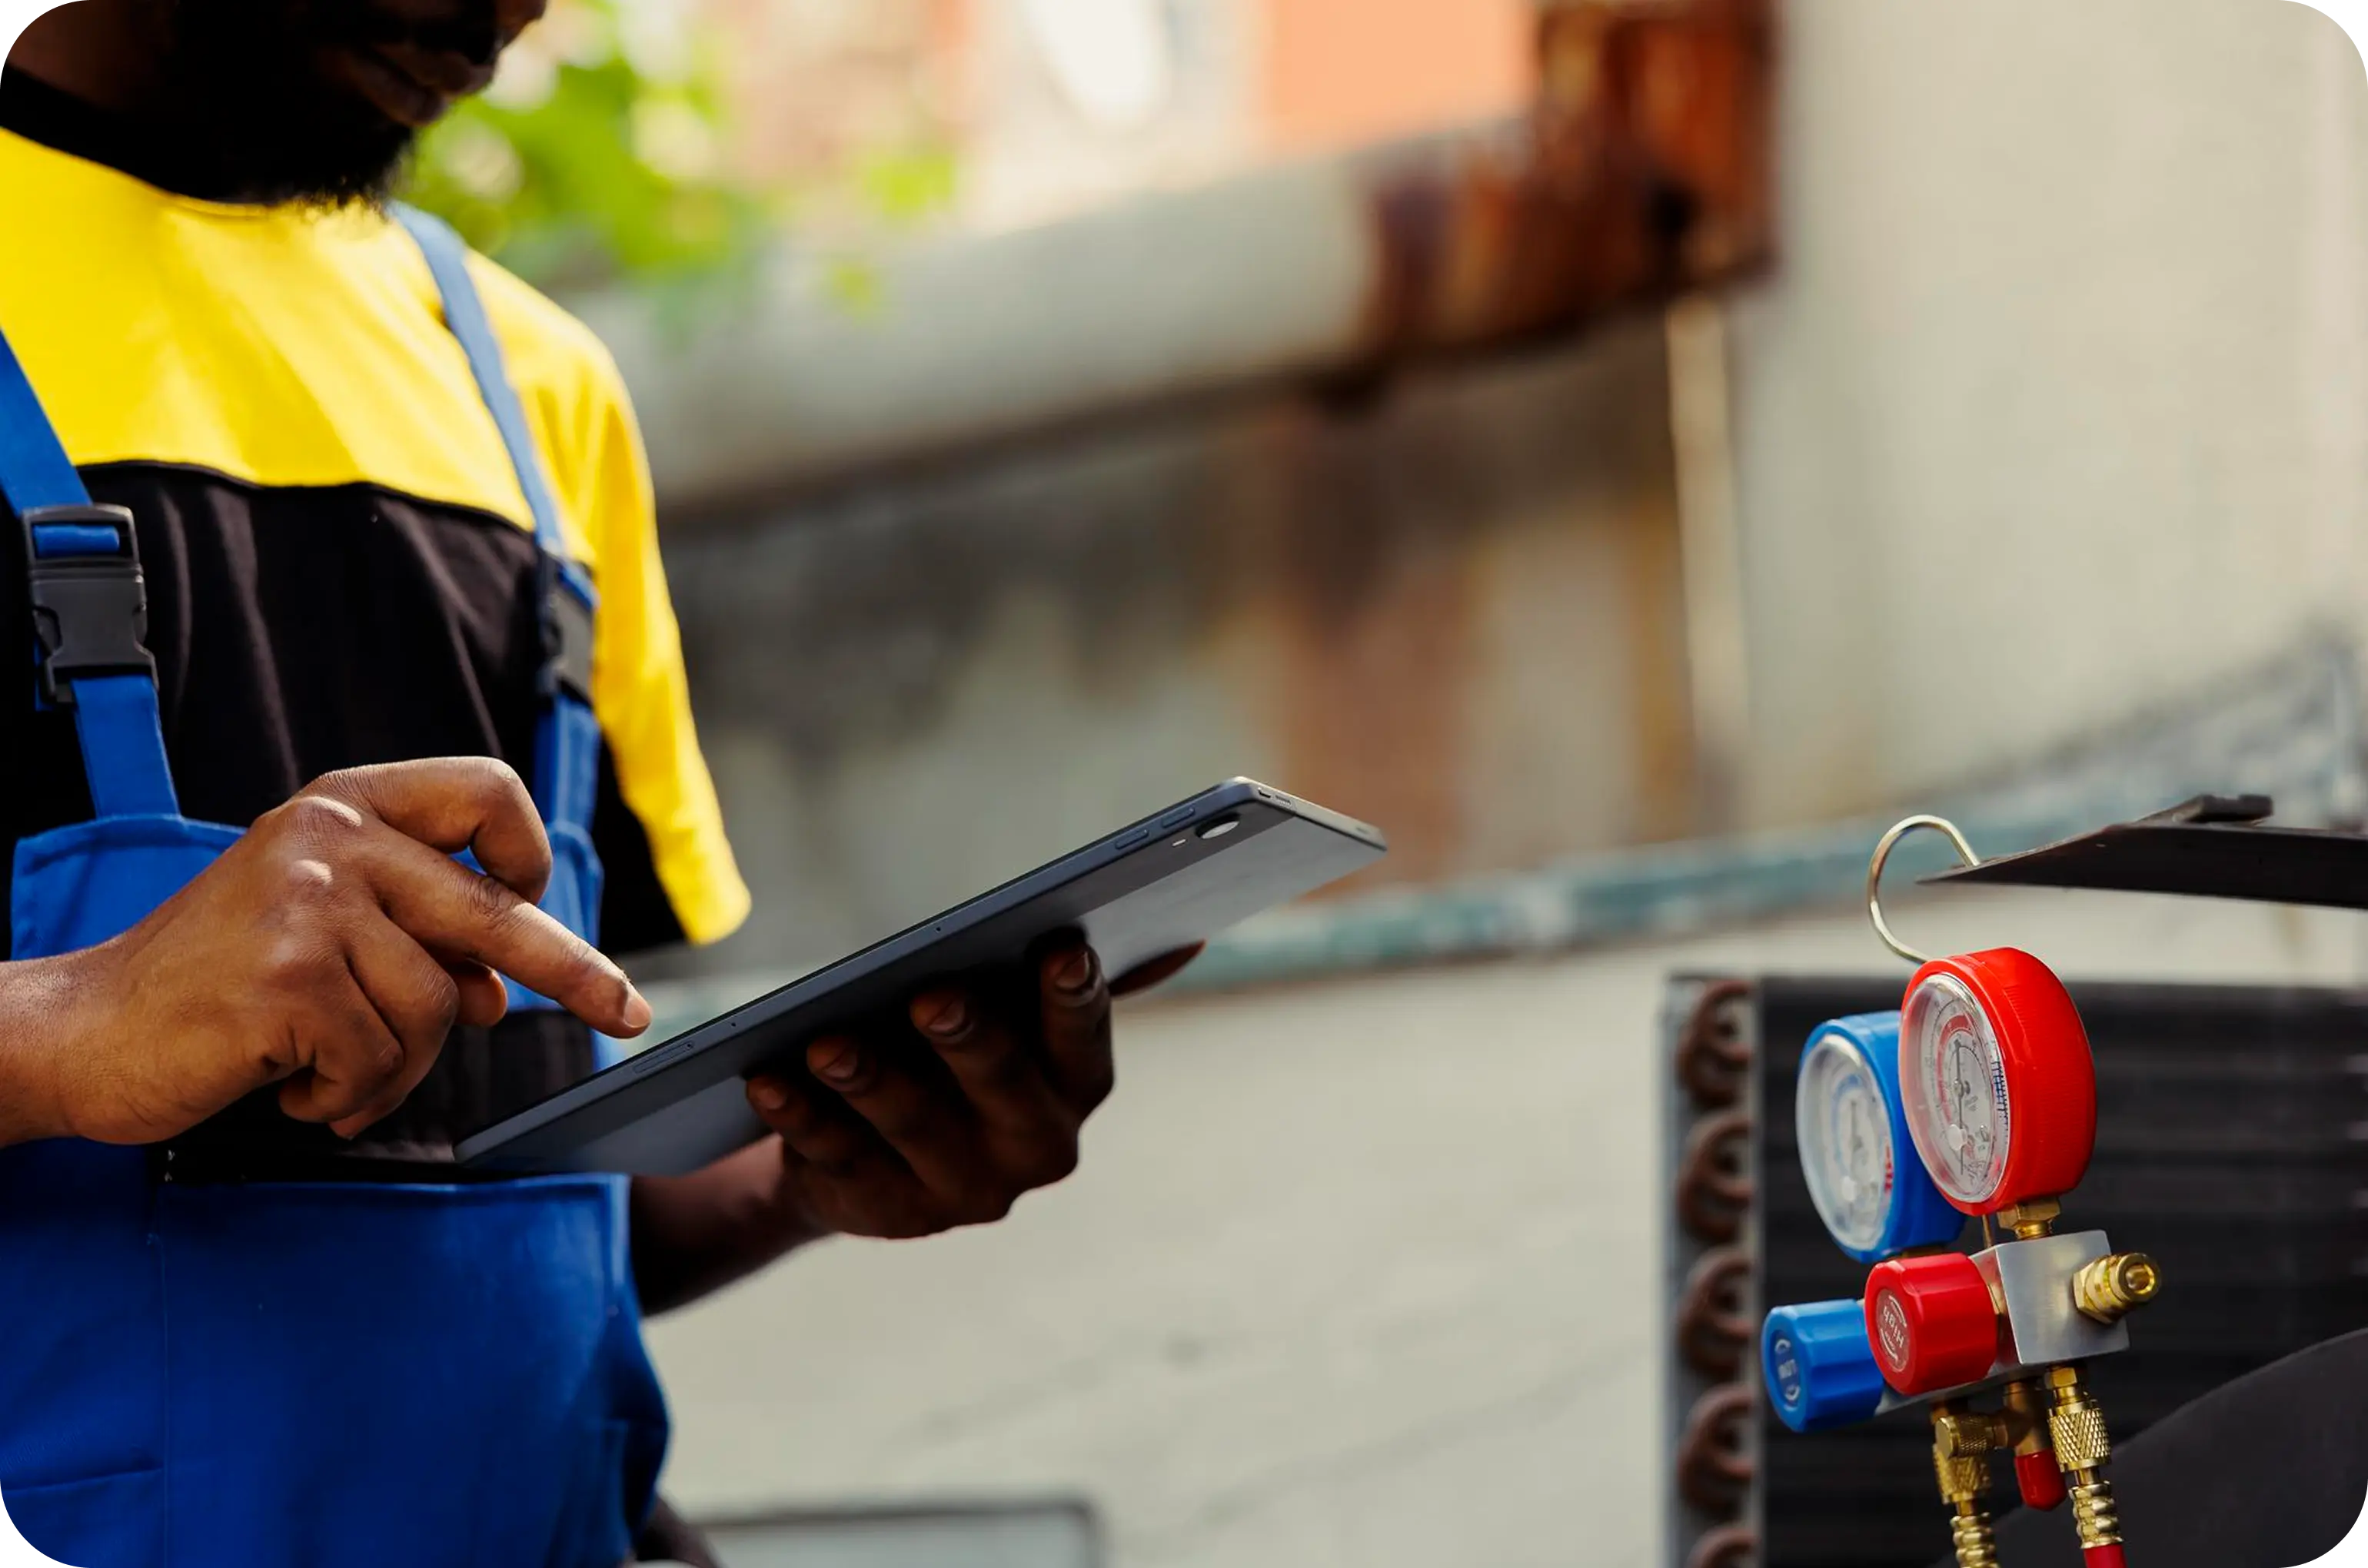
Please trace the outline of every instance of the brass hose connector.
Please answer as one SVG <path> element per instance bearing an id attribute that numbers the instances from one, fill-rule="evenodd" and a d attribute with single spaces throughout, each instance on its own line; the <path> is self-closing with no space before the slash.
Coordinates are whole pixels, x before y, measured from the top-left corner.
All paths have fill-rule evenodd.
<path id="1" fill-rule="evenodd" d="M 1950 1401 L 1934 1405 L 1931 1417 L 1934 1431 L 1936 1460 L 1982 1460 L 1993 1450 L 2009 1445 L 2006 1418 L 1996 1413 L 1970 1411 Z M 1951 1502 L 1957 1499 L 1943 1490 Z"/>
<path id="2" fill-rule="evenodd" d="M 2072 1474 L 2098 1470 L 2111 1458 L 2110 1440 L 2100 1406 L 2081 1381 L 2077 1368 L 2057 1368 L 2050 1369 L 2048 1380 L 2054 1403 L 2049 1414 L 2051 1435 L 2060 1468 Z"/>
<path id="3" fill-rule="evenodd" d="M 1991 1519 L 1983 1501 L 1989 1485 L 1987 1457 L 2004 1436 L 2002 1418 L 1992 1414 L 1969 1411 L 1952 1402 L 1941 1402 L 1931 1407 L 1936 1476 L 1942 1499 L 1952 1507 L 1952 1529 L 1958 1568 L 1997 1568 L 1998 1560 Z"/>
<path id="4" fill-rule="evenodd" d="M 2153 1300 L 2159 1293 L 2160 1278 L 2157 1267 L 2148 1256 L 2135 1252 L 2116 1254 L 2090 1261 L 2076 1273 L 2071 1283 L 2074 1303 L 2080 1312 L 2100 1324 L 2112 1324 L 2136 1307 Z"/>
<path id="5" fill-rule="evenodd" d="M 2100 1471 L 2111 1455 L 2111 1444 L 2100 1407 L 2082 1381 L 2078 1367 L 2051 1368 L 2047 1380 L 2054 1403 L 2050 1414 L 2051 1431 L 2059 1466 L 2068 1481 L 2078 1540 L 2084 1552 L 2120 1546 L 2121 1539 L 2111 1483 Z"/>
<path id="6" fill-rule="evenodd" d="M 1986 1460 L 1979 1457 L 1952 1458 L 1935 1455 L 1936 1475 L 1943 1500 L 1954 1505 L 1978 1502 L 1987 1490 L 1988 1470 Z"/>
<path id="7" fill-rule="evenodd" d="M 1958 1568 L 1998 1568 L 1998 1560 L 1993 1527 L 1987 1513 L 1976 1504 L 1961 1505 L 1952 1520 L 1952 1540 Z"/>
<path id="8" fill-rule="evenodd" d="M 2093 1547 L 2118 1544 L 2122 1540 L 2110 1482 L 2100 1478 L 2093 1483 L 2072 1486 L 2069 1491 L 2077 1536 L 2084 1551 Z"/>
<path id="9" fill-rule="evenodd" d="M 1998 1212 L 1998 1219 L 2020 1240 L 2037 1240 L 2050 1235 L 2062 1211 L 2060 1201 L 2055 1199 L 2034 1199 L 2006 1208 Z"/>

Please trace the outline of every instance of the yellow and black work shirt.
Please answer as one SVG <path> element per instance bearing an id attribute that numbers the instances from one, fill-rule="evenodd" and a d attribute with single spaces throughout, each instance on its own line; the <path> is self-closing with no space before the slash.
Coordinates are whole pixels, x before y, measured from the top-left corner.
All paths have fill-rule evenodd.
<path id="1" fill-rule="evenodd" d="M 0 82 L 0 323 L 96 500 L 129 506 L 137 520 L 166 748 L 186 815 L 243 826 L 323 773 L 359 764 L 443 756 L 492 755 L 530 772 L 541 655 L 531 516 L 417 249 L 382 213 L 258 208 L 212 200 L 188 153 L 19 74 Z M 604 742 L 594 838 L 606 868 L 602 943 L 613 952 L 726 935 L 747 908 L 694 732 L 639 439 L 615 366 L 588 330 L 510 275 L 477 258 L 474 274 L 546 466 L 570 549 L 599 588 L 591 691 Z M 461 1030 L 420 1093 L 367 1140 L 380 1154 L 432 1157 L 457 1135 L 553 1090 L 589 1069 L 589 1036 L 571 1018 L 543 1013 L 506 1019 L 491 1040 Z M 9 842 L 91 814 L 70 715 L 37 710 L 20 536 L 8 528 L 0 575 L 0 834 Z M 229 1119 L 238 1141 L 327 1146 L 256 1104 Z"/>

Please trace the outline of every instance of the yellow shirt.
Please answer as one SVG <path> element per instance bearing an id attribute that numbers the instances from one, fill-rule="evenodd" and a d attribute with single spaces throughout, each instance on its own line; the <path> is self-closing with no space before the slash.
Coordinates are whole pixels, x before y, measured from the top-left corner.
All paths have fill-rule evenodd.
<path id="1" fill-rule="evenodd" d="M 175 196 L 103 165 L 0 131 L 0 190 L 12 236 L 0 250 L 0 324 L 96 498 L 131 506 L 139 518 L 169 749 L 188 814 L 244 823 L 328 767 L 465 750 L 507 755 L 525 771 L 531 708 L 531 520 L 502 443 L 410 238 L 380 213 L 245 208 Z M 609 756 L 599 837 L 615 899 L 652 872 L 681 935 L 704 943 L 731 932 L 748 907 L 693 727 L 676 623 L 660 562 L 649 477 L 625 391 L 611 358 L 584 326 L 510 274 L 478 257 L 474 274 L 548 472 L 570 549 L 592 572 L 599 591 L 591 693 Z M 0 785 L 0 827 L 19 837 L 73 812 L 29 785 L 14 806 Z M 0 742 L 24 723 L 35 758 L 50 756 L 42 716 L 11 699 L 0 711 Z M 629 921 L 637 934 L 664 937 L 662 911 Z"/>

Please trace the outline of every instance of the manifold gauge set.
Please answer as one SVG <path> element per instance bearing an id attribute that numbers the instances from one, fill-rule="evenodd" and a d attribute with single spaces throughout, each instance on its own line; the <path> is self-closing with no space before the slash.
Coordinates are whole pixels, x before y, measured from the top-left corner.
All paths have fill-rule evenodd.
<path id="1" fill-rule="evenodd" d="M 1975 857 L 1952 824 L 1919 816 L 1885 834 L 1870 866 L 1866 899 L 1878 936 L 1918 966 L 1897 1011 L 1834 1019 L 1814 1031 L 1801 1059 L 1795 1102 L 1800 1162 L 1815 1208 L 1839 1247 L 1870 1269 L 1860 1299 L 1776 1307 L 1762 1326 L 1761 1364 L 1771 1407 L 1793 1432 L 1822 1433 L 1919 1403 L 1930 1415 L 1935 1469 L 1961 1568 L 1989 1568 L 1998 1562 L 1990 1506 L 1993 1454 L 2007 1454 L 2022 1503 L 2045 1511 L 2067 1503 L 2086 1568 L 2123 1568 L 2124 1553 L 2109 1478 L 2107 1427 L 2084 1369 L 2129 1345 L 2125 1315 L 2157 1293 L 2159 1276 L 2145 1255 L 2114 1251 L 2103 1232 L 2065 1229 L 2062 1204 L 2084 1176 L 2094 1146 L 2096 1077 L 2082 1019 L 2062 983 L 2038 958 L 2008 948 L 1934 960 L 1905 948 L 1890 931 L 1878 902 L 1882 869 L 1899 839 L 1921 828 L 1946 834 L 1968 865 Z M 1978 1221 L 1978 1251 L 1959 1244 L 1969 1221 Z"/>

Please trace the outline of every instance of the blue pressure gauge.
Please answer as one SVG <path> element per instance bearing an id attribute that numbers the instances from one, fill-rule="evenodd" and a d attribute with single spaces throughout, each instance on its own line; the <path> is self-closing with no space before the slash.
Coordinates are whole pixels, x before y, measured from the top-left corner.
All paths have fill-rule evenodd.
<path id="1" fill-rule="evenodd" d="M 1898 1046 L 1901 1014 L 1896 1011 L 1841 1018 L 1818 1026 L 1804 1052 L 1795 1091 L 1799 1158 L 1815 1207 L 1839 1246 L 1857 1262 L 1873 1263 L 1908 1249 L 1952 1241 L 1964 1224 L 1964 1216 L 1943 1198 L 1910 1143 L 1901 1093 Z"/>
<path id="2" fill-rule="evenodd" d="M 1854 1299 L 1778 1308 L 1770 1312 L 1762 1329 L 1761 1363 L 1770 1404 L 1782 1421 L 1793 1431 L 1808 1434 L 1850 1426 L 1873 1417 L 1891 1399 L 1870 1344 L 1861 1303 Z"/>

